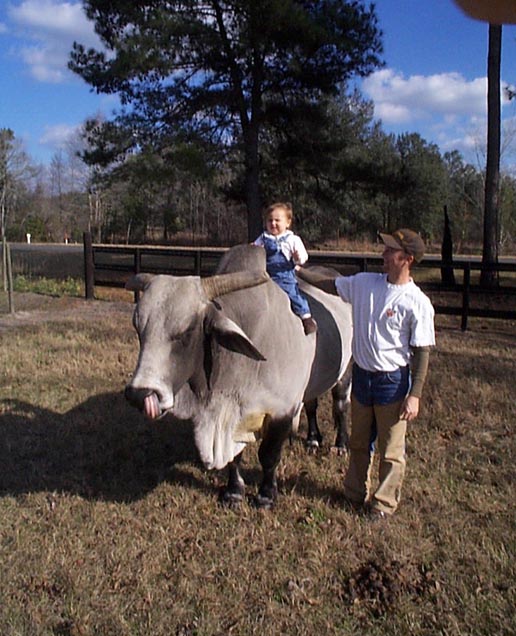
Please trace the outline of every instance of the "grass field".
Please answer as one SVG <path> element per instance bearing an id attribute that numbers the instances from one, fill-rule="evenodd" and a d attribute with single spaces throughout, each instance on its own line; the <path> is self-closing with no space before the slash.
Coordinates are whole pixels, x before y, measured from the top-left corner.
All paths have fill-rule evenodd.
<path id="1" fill-rule="evenodd" d="M 320 413 L 326 444 L 317 456 L 307 456 L 300 436 L 285 447 L 280 473 L 281 494 L 273 512 L 257 511 L 247 502 L 239 512 L 220 508 L 216 497 L 226 475 L 204 470 L 199 463 L 188 423 L 167 419 L 150 424 L 124 402 L 122 390 L 137 361 L 137 340 L 130 323 L 131 304 L 43 296 L 24 293 L 15 294 L 16 316 L 0 315 L 0 632 L 4 636 L 144 636 L 278 635 L 506 635 L 515 634 L 514 397 L 516 325 L 510 322 L 470 320 L 470 331 L 460 332 L 458 319 L 437 317 L 438 345 L 433 355 L 421 416 L 410 428 L 408 439 L 408 468 L 400 510 L 386 525 L 373 525 L 344 508 L 341 487 L 347 460 L 329 453 L 332 437 L 329 396 L 323 398 Z M 249 446 L 244 469 L 252 496 L 260 476 L 255 447 Z"/>

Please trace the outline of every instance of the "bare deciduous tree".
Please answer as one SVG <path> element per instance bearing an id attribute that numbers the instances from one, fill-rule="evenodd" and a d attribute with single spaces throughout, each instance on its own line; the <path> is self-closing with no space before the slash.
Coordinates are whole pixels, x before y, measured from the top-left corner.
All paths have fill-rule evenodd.
<path id="1" fill-rule="evenodd" d="M 18 187 L 20 182 L 33 177 L 35 171 L 30 161 L 29 157 L 24 150 L 21 141 L 17 140 L 12 130 L 4 128 L 0 130 L 0 237 L 3 242 L 6 237 L 6 229 L 9 214 L 15 204 Z"/>

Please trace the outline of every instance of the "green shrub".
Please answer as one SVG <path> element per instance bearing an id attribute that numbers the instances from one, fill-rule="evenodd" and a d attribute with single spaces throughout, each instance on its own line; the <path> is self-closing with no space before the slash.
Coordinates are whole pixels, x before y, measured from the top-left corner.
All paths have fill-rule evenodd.
<path id="1" fill-rule="evenodd" d="M 84 296 L 84 285 L 83 281 L 79 279 L 69 278 L 62 280 L 51 279 L 43 277 L 33 278 L 20 275 L 15 277 L 14 282 L 14 290 L 18 292 L 30 292 L 59 297 L 60 296 Z"/>

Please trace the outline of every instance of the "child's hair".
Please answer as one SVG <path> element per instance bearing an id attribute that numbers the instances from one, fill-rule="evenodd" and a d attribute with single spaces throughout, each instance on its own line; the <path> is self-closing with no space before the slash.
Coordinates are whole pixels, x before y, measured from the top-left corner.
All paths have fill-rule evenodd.
<path id="1" fill-rule="evenodd" d="M 284 209 L 287 217 L 288 221 L 292 222 L 293 218 L 293 211 L 292 204 L 288 202 L 275 202 L 268 206 L 265 210 L 263 215 L 263 219 L 266 220 L 269 215 L 277 209 Z"/>

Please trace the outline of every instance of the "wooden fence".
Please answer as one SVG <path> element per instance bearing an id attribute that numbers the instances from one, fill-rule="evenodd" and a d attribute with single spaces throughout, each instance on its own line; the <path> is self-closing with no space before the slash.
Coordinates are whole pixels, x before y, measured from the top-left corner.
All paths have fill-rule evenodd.
<path id="1" fill-rule="evenodd" d="M 466 330 L 469 317 L 480 317 L 516 320 L 516 263 L 499 263 L 494 269 L 508 278 L 494 290 L 481 289 L 477 281 L 484 267 L 479 260 L 454 259 L 452 263 L 443 263 L 439 257 L 429 256 L 417 267 L 435 271 L 429 273 L 428 280 L 418 280 L 418 285 L 432 297 L 436 313 L 461 316 L 461 329 Z M 131 274 L 142 272 L 182 275 L 195 275 L 204 276 L 213 274 L 221 257 L 228 248 L 120 246 L 92 244 L 91 236 L 85 232 L 84 241 L 85 294 L 87 299 L 93 299 L 95 286 L 123 287 Z M 383 260 L 380 255 L 370 254 L 359 255 L 325 251 L 309 251 L 309 264 L 332 267 L 345 275 L 366 271 L 381 271 Z M 472 297 L 496 298 L 496 294 L 504 297 L 504 305 L 509 305 L 510 309 L 472 306 Z M 441 269 L 452 270 L 461 282 L 445 285 L 440 282 Z M 460 304 L 452 305 L 442 300 L 447 296 L 460 299 Z"/>

